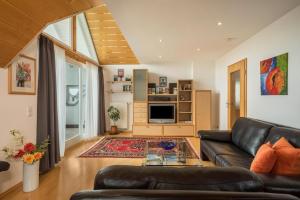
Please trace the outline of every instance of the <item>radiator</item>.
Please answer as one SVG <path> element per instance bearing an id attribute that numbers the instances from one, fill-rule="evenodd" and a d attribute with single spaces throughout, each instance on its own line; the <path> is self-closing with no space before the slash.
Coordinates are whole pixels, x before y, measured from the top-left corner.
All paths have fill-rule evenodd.
<path id="1" fill-rule="evenodd" d="M 113 102 L 109 104 L 111 105 L 109 106 L 113 106 L 117 108 L 120 112 L 120 120 L 117 121 L 116 125 L 117 125 L 119 129 L 124 129 L 124 130 L 128 129 L 129 119 L 128 115 L 130 114 L 128 113 L 129 107 L 129 103 L 125 102 Z M 113 124 L 113 121 L 110 121 L 111 124 Z"/>

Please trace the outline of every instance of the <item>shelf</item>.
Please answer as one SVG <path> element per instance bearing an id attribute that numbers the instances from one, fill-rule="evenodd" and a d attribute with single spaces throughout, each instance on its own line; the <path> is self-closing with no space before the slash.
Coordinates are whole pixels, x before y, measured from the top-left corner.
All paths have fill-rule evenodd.
<path id="1" fill-rule="evenodd" d="M 177 94 L 148 94 L 148 96 L 177 96 Z"/>
<path id="2" fill-rule="evenodd" d="M 179 90 L 179 92 L 192 92 L 194 90 Z"/>
<path id="3" fill-rule="evenodd" d="M 106 92 L 114 94 L 115 93 L 121 93 L 128 94 L 132 94 L 132 92 L 130 91 L 106 91 Z"/>
<path id="4" fill-rule="evenodd" d="M 148 103 L 177 103 L 177 101 L 148 101 Z"/>
<path id="5" fill-rule="evenodd" d="M 179 112 L 179 114 L 192 114 L 192 112 Z"/>
<path id="6" fill-rule="evenodd" d="M 192 103 L 192 101 L 178 101 L 181 103 Z"/>
<path id="7" fill-rule="evenodd" d="M 116 84 L 130 84 L 131 86 L 132 82 L 133 81 L 107 81 L 107 83 Z"/>

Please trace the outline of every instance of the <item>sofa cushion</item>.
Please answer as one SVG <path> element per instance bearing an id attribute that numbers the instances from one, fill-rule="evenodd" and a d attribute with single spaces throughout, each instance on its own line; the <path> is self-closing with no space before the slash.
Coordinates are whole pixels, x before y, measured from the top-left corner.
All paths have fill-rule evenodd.
<path id="1" fill-rule="evenodd" d="M 255 157 L 252 163 L 251 164 L 250 170 L 257 173 L 270 173 L 272 170 L 274 166 L 277 159 L 277 156 L 274 149 L 273 150 L 272 145 L 269 141 L 268 143 L 262 145 L 257 152 Z"/>
<path id="2" fill-rule="evenodd" d="M 300 175 L 300 148 L 296 148 L 291 145 L 283 136 L 282 138 L 277 141 L 273 146 L 277 156 L 277 160 L 273 168 L 272 173 L 279 175 Z"/>
<path id="3" fill-rule="evenodd" d="M 205 141 L 201 141 L 201 148 L 204 153 L 209 157 L 211 161 L 215 163 L 216 159 L 216 155 L 234 155 L 242 157 L 245 156 L 246 156 L 247 158 L 248 154 L 240 149 L 234 145 L 226 142 L 222 142 L 203 140 Z"/>
<path id="4" fill-rule="evenodd" d="M 269 131 L 273 125 L 269 123 L 256 120 L 247 118 L 239 118 L 235 123 L 232 129 L 232 140 L 235 145 L 252 155 L 255 156 L 256 153 L 258 149 L 264 142 L 269 132 Z"/>
<path id="5" fill-rule="evenodd" d="M 275 127 L 271 128 L 270 132 L 267 137 L 265 141 L 266 142 L 270 142 L 273 144 L 278 141 L 281 137 L 283 137 L 288 140 L 288 142 L 294 146 L 294 147 L 299 148 L 300 148 L 300 131 L 299 129 L 284 127 Z"/>
<path id="6" fill-rule="evenodd" d="M 186 167 L 178 168 L 174 167 L 144 166 L 146 167 L 138 166 L 126 166 L 111 166 L 103 169 L 98 172 L 95 178 L 95 182 L 94 189 L 148 189 L 171 190 L 202 190 L 225 191 L 259 191 L 263 190 L 263 185 L 260 179 L 253 173 L 246 169 L 235 167 L 226 168 L 206 167 Z"/>
<path id="7" fill-rule="evenodd" d="M 257 174 L 261 179 L 264 183 L 265 191 L 267 192 L 282 193 L 291 194 L 300 197 L 300 176 L 282 176 L 270 174 Z"/>
<path id="8" fill-rule="evenodd" d="M 226 167 L 234 167 L 232 166 L 247 168 L 245 169 L 250 169 L 250 166 L 253 160 L 253 157 L 250 155 L 246 156 L 228 155 L 217 155 L 216 158 L 216 165 Z"/>

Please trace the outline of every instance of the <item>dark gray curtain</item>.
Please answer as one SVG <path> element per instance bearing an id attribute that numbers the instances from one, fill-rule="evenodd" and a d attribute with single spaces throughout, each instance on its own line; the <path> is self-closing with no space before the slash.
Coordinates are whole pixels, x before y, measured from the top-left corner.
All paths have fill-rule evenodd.
<path id="1" fill-rule="evenodd" d="M 98 126 L 98 135 L 100 136 L 105 134 L 106 127 L 105 118 L 105 111 L 104 90 L 104 85 L 103 68 L 101 67 L 98 68 L 99 84 L 99 104 L 98 102 L 99 108 Z"/>
<path id="2" fill-rule="evenodd" d="M 40 162 L 40 172 L 43 173 L 49 170 L 54 167 L 54 165 L 60 161 L 59 144 L 58 120 L 57 113 L 57 104 L 56 83 L 55 60 L 54 46 L 52 41 L 50 41 L 46 36 L 40 36 L 39 43 L 39 74 L 38 81 L 37 114 L 37 144 L 39 144 L 46 139 L 48 138 L 50 143 L 44 157 Z"/>

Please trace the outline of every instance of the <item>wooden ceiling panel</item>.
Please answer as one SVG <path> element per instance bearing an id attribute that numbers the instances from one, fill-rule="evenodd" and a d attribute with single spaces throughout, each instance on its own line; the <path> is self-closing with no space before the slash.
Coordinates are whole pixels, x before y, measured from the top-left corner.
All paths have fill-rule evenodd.
<path id="1" fill-rule="evenodd" d="M 5 67 L 44 27 L 48 24 L 86 10 L 104 4 L 99 0 L 25 0 L 0 0 L 0 42 L 1 46 L 0 51 L 0 67 Z"/>
<path id="2" fill-rule="evenodd" d="M 98 59 L 102 65 L 115 64 L 137 64 L 139 63 L 136 57 L 130 47 L 118 26 L 112 15 L 105 4 L 102 5 L 89 10 L 85 12 L 86 17 L 95 46 L 98 55 Z"/>

